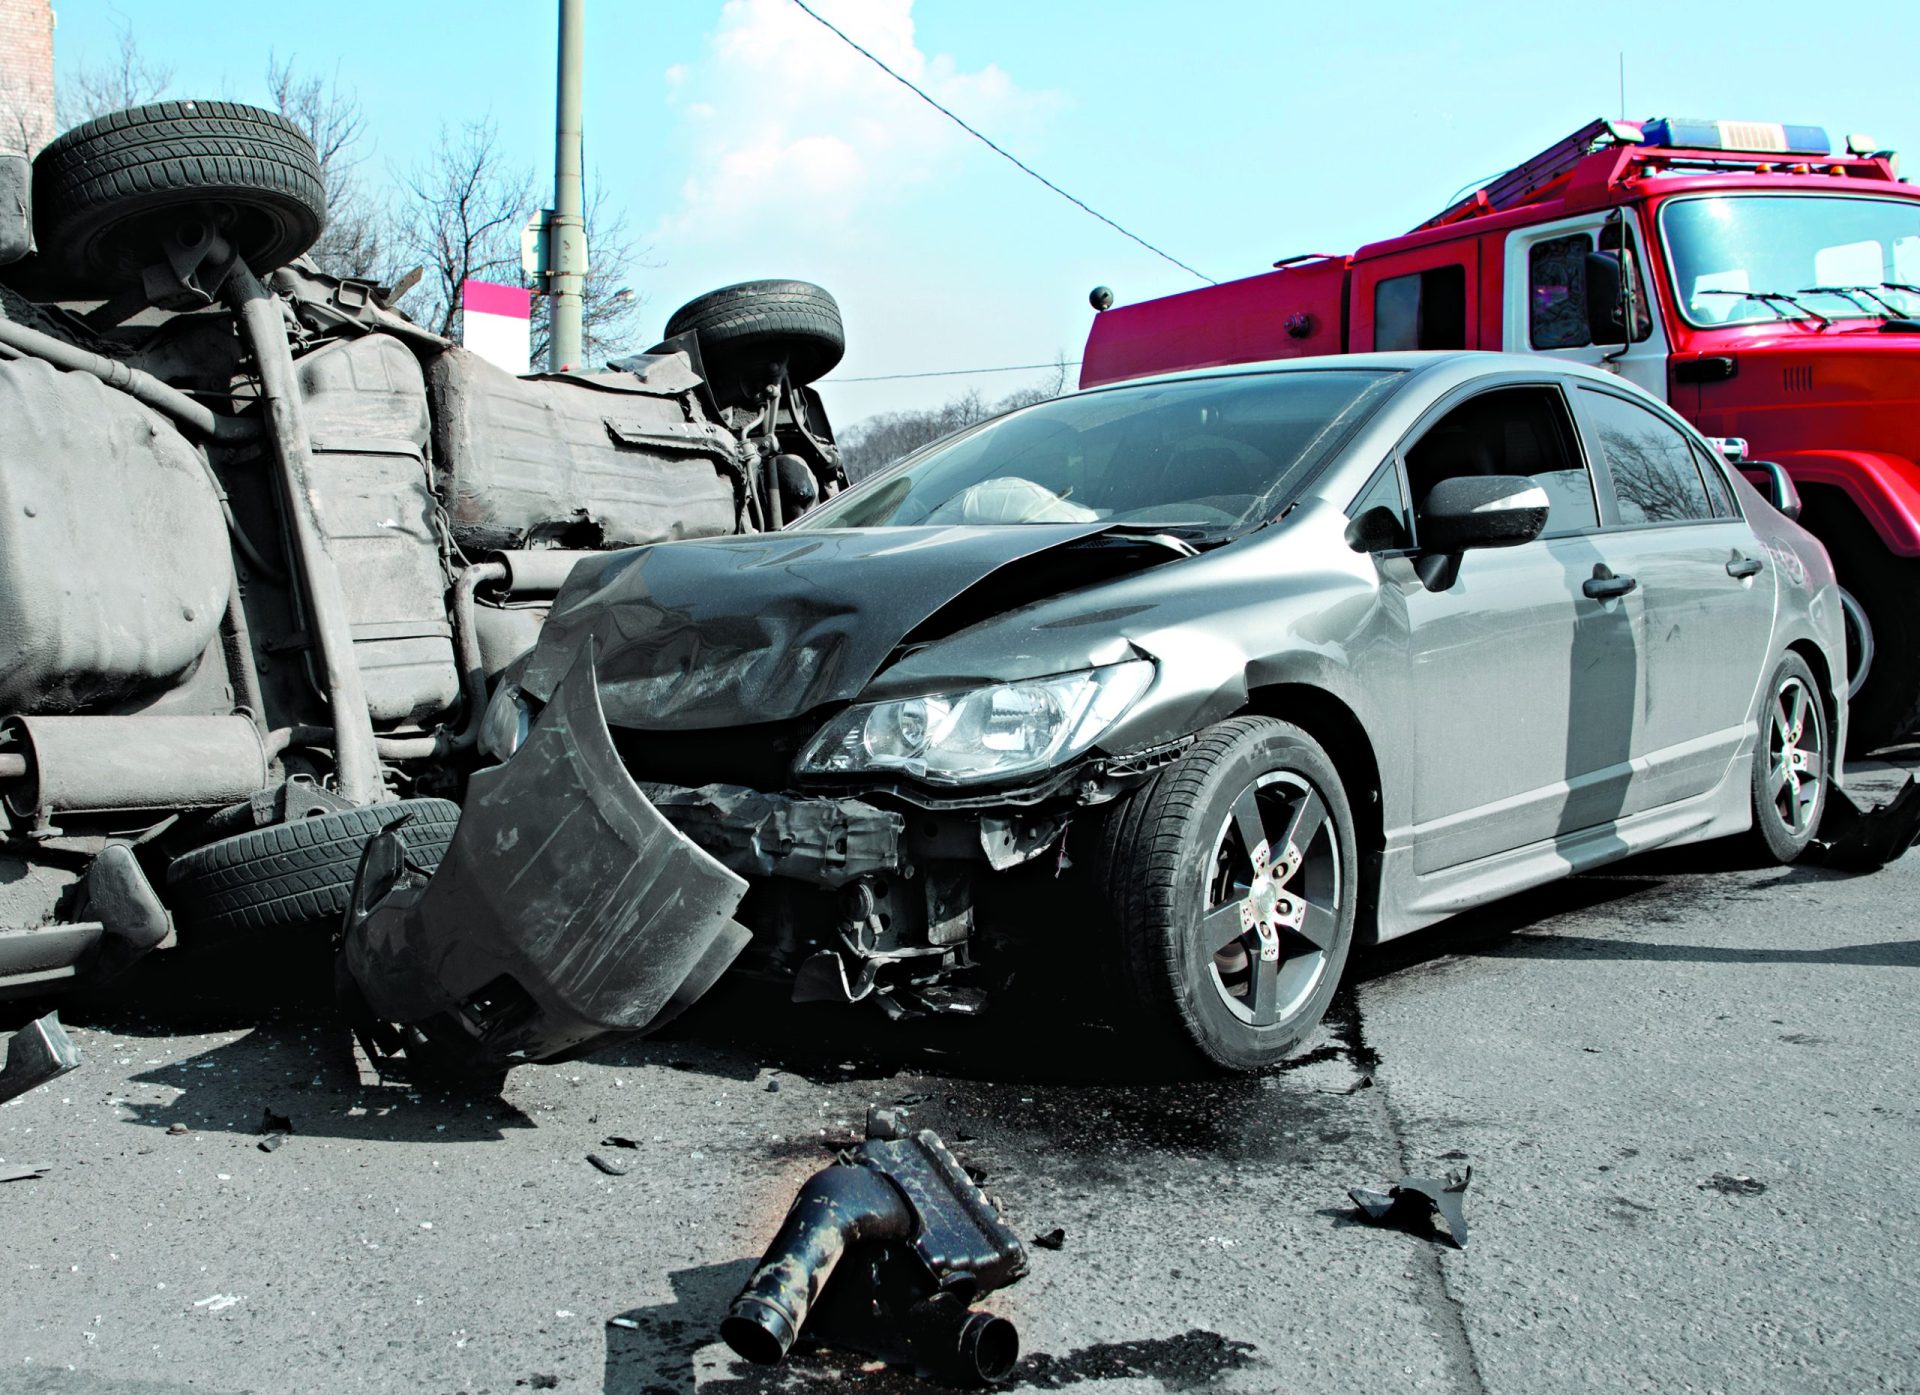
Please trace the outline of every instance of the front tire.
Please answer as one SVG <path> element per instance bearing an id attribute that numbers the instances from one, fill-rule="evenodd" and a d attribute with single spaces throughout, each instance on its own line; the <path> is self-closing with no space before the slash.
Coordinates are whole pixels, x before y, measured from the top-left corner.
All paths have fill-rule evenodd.
<path id="1" fill-rule="evenodd" d="M 1351 810 L 1338 773 L 1321 745 L 1297 726 L 1270 718 L 1244 716 L 1208 728 L 1176 762 L 1127 798 L 1109 818 L 1099 874 L 1106 907 L 1118 934 L 1119 998 L 1129 1017 L 1142 1019 L 1176 1050 L 1228 1071 L 1250 1071 L 1272 1066 L 1294 1054 L 1323 1017 L 1341 978 L 1351 946 L 1358 898 L 1358 870 Z"/>
<path id="2" fill-rule="evenodd" d="M 1819 686 L 1808 664 L 1799 656 L 1790 652 L 1780 662 L 1762 699 L 1759 740 L 1752 764 L 1752 796 L 1755 833 L 1768 859 L 1786 865 L 1801 856 L 1817 834 L 1826 803 L 1832 756 L 1829 728 Z"/>

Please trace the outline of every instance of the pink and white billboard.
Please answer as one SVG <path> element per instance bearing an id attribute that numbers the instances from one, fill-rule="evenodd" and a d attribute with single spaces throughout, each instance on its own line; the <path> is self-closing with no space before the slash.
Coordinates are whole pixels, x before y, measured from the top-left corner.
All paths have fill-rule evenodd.
<path id="1" fill-rule="evenodd" d="M 470 279 L 461 283 L 461 341 L 464 347 L 506 371 L 520 376 L 529 372 L 531 295 L 526 288 Z"/>

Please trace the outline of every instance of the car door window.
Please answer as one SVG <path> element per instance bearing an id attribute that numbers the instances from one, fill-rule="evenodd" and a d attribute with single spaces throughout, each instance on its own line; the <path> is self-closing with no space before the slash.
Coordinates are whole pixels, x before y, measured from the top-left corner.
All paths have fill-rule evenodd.
<path id="1" fill-rule="evenodd" d="M 1622 527 L 1704 520 L 1715 515 L 1689 442 L 1680 430 L 1643 406 L 1598 389 L 1581 388 L 1583 404 L 1605 460 Z"/>
<path id="2" fill-rule="evenodd" d="M 1439 480 L 1460 475 L 1521 475 L 1533 477 L 1547 492 L 1551 504 L 1545 536 L 1561 536 L 1595 529 L 1598 520 L 1593 483 L 1560 390 L 1544 384 L 1497 389 L 1474 396 L 1447 411 L 1404 452 L 1410 496 L 1418 505 Z"/>
<path id="3" fill-rule="evenodd" d="M 1716 517 L 1733 517 L 1737 514 L 1720 465 L 1704 452 L 1697 444 L 1693 448 L 1696 462 L 1706 483 L 1710 500 Z"/>

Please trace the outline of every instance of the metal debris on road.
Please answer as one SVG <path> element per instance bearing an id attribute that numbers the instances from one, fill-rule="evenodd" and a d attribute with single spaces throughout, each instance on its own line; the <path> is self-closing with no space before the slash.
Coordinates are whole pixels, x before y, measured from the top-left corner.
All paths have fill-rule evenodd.
<path id="1" fill-rule="evenodd" d="M 637 1150 L 640 1146 L 639 1141 L 629 1137 L 614 1135 L 602 1139 L 602 1146 L 633 1150 Z"/>
<path id="2" fill-rule="evenodd" d="M 1726 1174 L 1716 1173 L 1699 1184 L 1699 1189 L 1716 1191 L 1728 1196 L 1754 1196 L 1762 1194 L 1767 1190 L 1766 1184 L 1744 1174 Z"/>
<path id="3" fill-rule="evenodd" d="M 1816 846 L 1825 865 L 1849 871 L 1873 871 L 1900 857 L 1920 839 L 1920 786 L 1910 774 L 1890 801 L 1864 811 L 1838 786 L 1830 786 Z"/>
<path id="4" fill-rule="evenodd" d="M 1424 1177 L 1404 1177 L 1385 1193 L 1354 1187 L 1348 1193 L 1363 1215 L 1374 1224 L 1391 1225 L 1416 1235 L 1433 1234 L 1435 1217 L 1442 1221 L 1444 1234 L 1456 1248 L 1464 1248 L 1468 1234 L 1462 1200 L 1473 1173 L 1470 1166 L 1459 1173 L 1449 1173 L 1444 1180 Z"/>
<path id="5" fill-rule="evenodd" d="M 13 1035 L 8 1043 L 5 1068 L 0 1070 L 0 1103 L 10 1100 L 66 1074 L 80 1065 L 80 1055 L 61 1025 L 56 1011 L 34 1021 Z"/>
<path id="6" fill-rule="evenodd" d="M 1058 1251 L 1064 1248 L 1066 1233 L 1064 1227 L 1056 1227 L 1051 1230 L 1032 1237 L 1031 1243 L 1044 1249 L 1052 1251 Z"/>
<path id="7" fill-rule="evenodd" d="M 169 1136 L 183 1136 L 189 1133 L 189 1128 L 184 1123 L 176 1122 L 169 1125 L 166 1131 Z"/>
<path id="8" fill-rule="evenodd" d="M 603 1173 L 610 1176 L 623 1176 L 627 1174 L 628 1170 L 627 1166 L 613 1162 L 597 1153 L 589 1153 L 586 1158 L 589 1163 Z"/>
<path id="9" fill-rule="evenodd" d="M 868 1140 L 806 1182 L 776 1237 L 721 1324 L 721 1336 L 738 1355 L 761 1366 L 779 1363 L 803 1332 L 823 1343 L 915 1368 L 920 1374 L 955 1386 L 976 1387 L 1005 1378 L 1019 1357 L 1019 1335 L 1010 1321 L 966 1306 L 977 1298 L 1019 1280 L 1028 1270 L 1026 1251 L 987 1196 L 968 1180 L 959 1163 L 931 1130 L 910 1137 Z"/>
<path id="10" fill-rule="evenodd" d="M 270 1108 L 263 1108 L 262 1119 L 258 1131 L 263 1136 L 256 1145 L 260 1151 L 270 1153 L 282 1146 L 294 1130 L 289 1116 L 274 1113 Z"/>
<path id="11" fill-rule="evenodd" d="M 38 1179 L 44 1175 L 51 1165 L 45 1164 L 23 1164 L 0 1168 L 0 1183 L 22 1180 Z"/>

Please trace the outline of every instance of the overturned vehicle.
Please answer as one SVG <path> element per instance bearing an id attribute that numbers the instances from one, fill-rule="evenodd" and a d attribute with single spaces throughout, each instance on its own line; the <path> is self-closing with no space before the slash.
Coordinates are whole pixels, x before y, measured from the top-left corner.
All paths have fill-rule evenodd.
<path id="1" fill-rule="evenodd" d="M 38 994 L 109 973 L 174 940 L 340 922 L 370 837 L 391 827 L 414 870 L 436 867 L 455 827 L 494 678 L 528 649 L 570 568 L 609 549 L 773 528 L 845 484 L 822 402 L 809 384 L 840 358 L 842 333 L 831 296 L 802 282 L 754 282 L 717 291 L 682 308 L 659 346 L 605 371 L 512 376 L 406 319 L 390 287 L 322 274 L 301 256 L 324 227 L 325 196 L 312 144 L 276 113 L 225 102 L 164 102 L 106 116 L 67 132 L 33 159 L 0 156 L 0 994 Z"/>
<path id="2" fill-rule="evenodd" d="M 1846 731 L 1844 621 L 1832 567 L 1822 547 L 1669 409 L 1606 373 L 1510 355 L 1411 353 L 1272 364 L 1112 386 L 1025 408 L 936 443 L 771 534 L 688 540 L 592 557 L 573 567 L 533 647 L 500 678 L 476 738 L 485 757 L 445 862 L 428 878 L 390 835 L 371 848 L 346 933 L 345 965 L 392 1044 L 425 1061 L 548 1059 L 670 1018 L 733 965 L 783 977 L 801 999 L 868 1003 L 894 1014 L 981 1011 L 1007 963 L 1050 947 L 1039 1010 L 1090 987 L 1136 1039 L 1218 1068 L 1259 1069 L 1294 1053 L 1326 1011 L 1352 947 L 1647 848 L 1738 834 L 1785 863 L 1816 839 Z"/>

